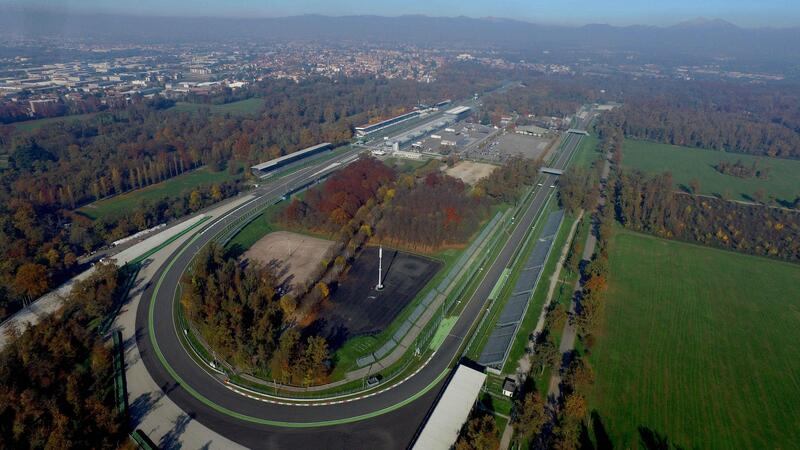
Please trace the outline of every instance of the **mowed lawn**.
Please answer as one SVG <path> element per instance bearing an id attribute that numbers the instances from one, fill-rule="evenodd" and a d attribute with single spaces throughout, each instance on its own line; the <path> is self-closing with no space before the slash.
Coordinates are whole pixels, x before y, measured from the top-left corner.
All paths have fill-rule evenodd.
<path id="1" fill-rule="evenodd" d="M 570 165 L 574 167 L 586 168 L 586 169 L 590 168 L 595 161 L 599 159 L 600 153 L 596 150 L 599 143 L 599 138 L 592 134 L 583 137 L 576 153 Z"/>
<path id="2" fill-rule="evenodd" d="M 13 123 L 12 125 L 17 132 L 27 132 L 34 131 L 46 125 L 58 123 L 64 123 L 91 119 L 99 113 L 87 113 L 85 114 L 80 114 L 56 117 L 37 119 Z"/>
<path id="3" fill-rule="evenodd" d="M 264 109 L 264 100 L 261 98 L 251 98 L 249 99 L 219 105 L 181 102 L 176 103 L 169 111 L 178 112 L 188 112 L 193 113 L 204 107 L 208 108 L 212 114 L 224 114 L 229 113 L 233 115 L 248 116 L 254 116 Z"/>
<path id="4" fill-rule="evenodd" d="M 610 251 L 611 273 L 604 325 L 591 356 L 597 380 L 590 396 L 590 406 L 597 409 L 617 449 L 641 447 L 637 427 L 647 427 L 685 448 L 798 448 L 800 441 L 800 269 L 797 265 L 670 241 L 624 231 L 617 231 Z"/>
<path id="5" fill-rule="evenodd" d="M 100 200 L 82 207 L 77 210 L 93 220 L 104 217 L 111 217 L 133 211 L 143 202 L 155 201 L 169 197 L 175 197 L 200 185 L 229 181 L 241 176 L 241 174 L 232 175 L 226 170 L 215 172 L 206 167 L 203 167 L 156 184 L 120 195 Z"/>
<path id="6" fill-rule="evenodd" d="M 671 172 L 677 187 L 683 189 L 694 179 L 699 180 L 701 193 L 711 195 L 721 195 L 734 200 L 752 201 L 753 194 L 761 188 L 767 196 L 772 195 L 777 199 L 792 202 L 800 193 L 800 161 L 756 156 L 693 148 L 668 145 L 645 141 L 626 139 L 623 148 L 623 167 L 637 169 L 650 173 Z M 715 165 L 722 161 L 733 163 L 739 160 L 748 167 L 755 161 L 758 168 L 769 168 L 769 175 L 767 179 L 751 178 L 740 178 L 719 173 L 714 169 Z"/>

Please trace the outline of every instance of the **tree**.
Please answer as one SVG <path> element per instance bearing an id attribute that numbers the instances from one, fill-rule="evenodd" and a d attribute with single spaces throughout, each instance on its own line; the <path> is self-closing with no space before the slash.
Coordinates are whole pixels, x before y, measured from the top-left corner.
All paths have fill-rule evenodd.
<path id="1" fill-rule="evenodd" d="M 49 280 L 47 268 L 41 264 L 31 263 L 26 263 L 18 268 L 14 281 L 14 288 L 19 294 L 25 296 L 28 301 L 38 297 L 47 292 L 49 285 Z"/>
<path id="2" fill-rule="evenodd" d="M 586 416 L 588 412 L 586 401 L 584 397 L 577 393 L 572 393 L 566 398 L 564 406 L 564 413 L 567 418 L 577 421 L 582 421 Z"/>
<path id="3" fill-rule="evenodd" d="M 584 247 L 583 241 L 576 236 L 572 241 L 565 265 L 570 272 L 574 273 L 578 273 L 580 267 L 580 263 L 582 259 L 582 255 Z"/>
<path id="4" fill-rule="evenodd" d="M 697 195 L 700 193 L 700 181 L 695 178 L 690 181 L 689 182 L 689 186 L 692 194 Z"/>
<path id="5" fill-rule="evenodd" d="M 190 194 L 189 201 L 189 208 L 193 211 L 199 210 L 202 206 L 202 196 L 197 190 L 193 190 Z"/>
<path id="6" fill-rule="evenodd" d="M 223 195 L 218 184 L 213 184 L 211 188 L 211 199 L 215 202 L 222 200 L 223 196 Z"/>
<path id="7" fill-rule="evenodd" d="M 514 413 L 512 419 L 512 423 L 517 434 L 524 439 L 529 440 L 539 434 L 543 426 L 548 422 L 549 418 L 545 410 L 545 403 L 541 396 L 538 392 L 528 392 L 522 399 L 517 401 L 514 406 Z"/>
<path id="8" fill-rule="evenodd" d="M 329 358 L 328 345 L 325 339 L 319 336 L 313 336 L 308 338 L 305 354 L 305 358 L 307 362 L 307 372 L 304 381 L 308 384 L 314 380 L 325 376 L 327 372 L 326 362 Z"/>
<path id="9" fill-rule="evenodd" d="M 543 374 L 546 367 L 550 367 L 557 369 L 560 362 L 561 355 L 559 350 L 555 343 L 551 334 L 548 332 L 546 337 L 535 344 L 534 349 L 534 360 L 532 363 L 533 366 L 540 365 L 540 374 Z"/>
<path id="10" fill-rule="evenodd" d="M 455 445 L 456 450 L 493 450 L 497 449 L 500 443 L 498 430 L 494 418 L 490 415 L 484 415 L 473 418 L 468 422 L 464 431 L 459 437 Z"/>
<path id="11" fill-rule="evenodd" d="M 283 311 L 284 315 L 288 317 L 292 315 L 295 311 L 297 307 L 297 303 L 295 298 L 291 295 L 287 294 L 282 296 L 280 300 L 280 306 Z"/>

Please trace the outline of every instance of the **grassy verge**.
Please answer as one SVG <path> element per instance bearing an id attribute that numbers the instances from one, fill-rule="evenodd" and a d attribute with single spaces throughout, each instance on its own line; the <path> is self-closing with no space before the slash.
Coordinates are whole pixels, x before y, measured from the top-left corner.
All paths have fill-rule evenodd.
<path id="1" fill-rule="evenodd" d="M 60 123 L 66 123 L 91 119 L 99 113 L 88 113 L 86 114 L 81 114 L 57 117 L 37 119 L 19 122 L 12 124 L 16 132 L 30 132 L 35 131 L 45 126 Z"/>
<path id="2" fill-rule="evenodd" d="M 600 157 L 600 153 L 596 150 L 599 143 L 599 138 L 591 134 L 583 137 L 574 157 L 572 162 L 572 166 L 586 169 L 591 168 L 594 163 Z"/>
<path id="3" fill-rule="evenodd" d="M 264 108 L 264 101 L 260 98 L 251 98 L 243 100 L 219 105 L 196 103 L 179 102 L 169 109 L 169 111 L 176 112 L 182 112 L 195 113 L 201 109 L 206 108 L 213 114 L 228 114 L 242 116 L 254 116 L 261 112 Z"/>
<path id="4" fill-rule="evenodd" d="M 219 183 L 236 179 L 242 176 L 241 174 L 232 175 L 226 170 L 215 172 L 206 167 L 203 167 L 159 183 L 119 195 L 97 201 L 77 209 L 83 214 L 92 219 L 97 219 L 118 216 L 135 210 L 144 201 L 155 201 L 165 198 L 178 196 L 182 193 L 204 184 Z"/>
<path id="5" fill-rule="evenodd" d="M 663 239 L 618 229 L 610 244 L 610 277 L 604 320 L 591 355 L 597 380 L 589 396 L 590 407 L 598 411 L 617 449 L 635 447 L 639 442 L 639 427 L 647 428 L 686 448 L 794 448 L 800 440 L 800 357 L 800 326 L 800 265 L 786 263 Z"/>
<path id="6" fill-rule="evenodd" d="M 700 193 L 709 195 L 722 196 L 729 199 L 751 201 L 755 191 L 762 190 L 766 196 L 772 196 L 779 200 L 791 202 L 800 194 L 800 161 L 729 153 L 718 151 L 668 145 L 645 141 L 626 139 L 623 148 L 623 167 L 635 169 L 650 173 L 671 172 L 676 188 L 686 190 L 693 179 L 699 181 Z M 714 166 L 722 161 L 733 163 L 740 161 L 749 168 L 754 163 L 758 169 L 768 169 L 767 178 L 761 179 L 755 177 L 743 178 L 722 174 L 715 170 Z"/>

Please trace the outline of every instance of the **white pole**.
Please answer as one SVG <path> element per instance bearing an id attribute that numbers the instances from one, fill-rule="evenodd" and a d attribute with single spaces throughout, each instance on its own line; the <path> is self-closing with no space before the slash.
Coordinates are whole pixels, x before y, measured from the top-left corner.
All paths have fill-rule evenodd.
<path id="1" fill-rule="evenodd" d="M 383 289 L 382 280 L 382 246 L 380 246 L 379 249 L 379 264 L 378 279 L 378 283 L 376 287 L 377 290 Z"/>

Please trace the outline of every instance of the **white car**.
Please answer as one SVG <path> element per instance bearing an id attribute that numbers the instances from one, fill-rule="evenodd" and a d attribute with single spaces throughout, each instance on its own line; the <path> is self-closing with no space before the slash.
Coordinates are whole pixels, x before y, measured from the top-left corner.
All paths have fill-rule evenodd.
<path id="1" fill-rule="evenodd" d="M 550 185 L 549 187 L 552 189 L 553 188 L 555 188 L 555 185 Z"/>
<path id="2" fill-rule="evenodd" d="M 536 185 L 540 187 L 544 185 L 542 183 L 538 183 L 538 184 Z"/>

